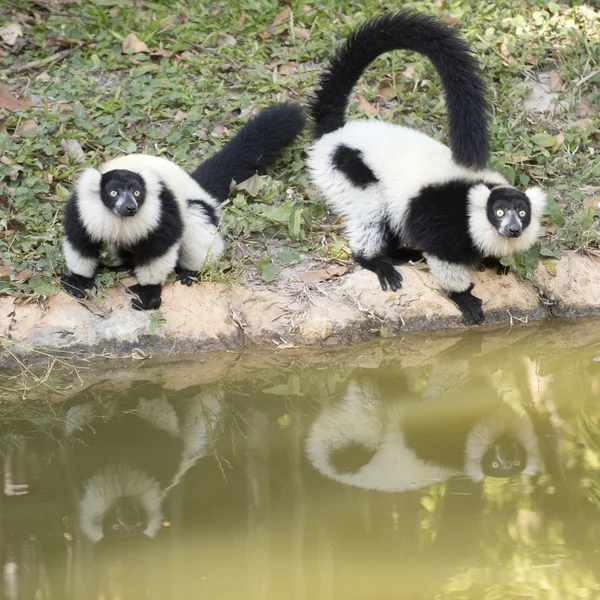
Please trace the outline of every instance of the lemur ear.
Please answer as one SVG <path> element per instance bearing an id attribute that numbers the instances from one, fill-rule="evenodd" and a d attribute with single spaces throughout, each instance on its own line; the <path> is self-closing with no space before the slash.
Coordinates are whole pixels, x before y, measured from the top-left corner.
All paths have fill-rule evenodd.
<path id="1" fill-rule="evenodd" d="M 81 198 L 85 198 L 89 194 L 100 194 L 102 174 L 97 169 L 91 168 L 86 168 L 80 176 L 77 185 L 77 191 Z"/>
<path id="2" fill-rule="evenodd" d="M 547 201 L 547 197 L 545 192 L 541 188 L 537 187 L 533 187 L 527 189 L 525 193 L 531 205 L 532 213 L 533 215 L 538 217 L 543 215 L 546 208 Z"/>

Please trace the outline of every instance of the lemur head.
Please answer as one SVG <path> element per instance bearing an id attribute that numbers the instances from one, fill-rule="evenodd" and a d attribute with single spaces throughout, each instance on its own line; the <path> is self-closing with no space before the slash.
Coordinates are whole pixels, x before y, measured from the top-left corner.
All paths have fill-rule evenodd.
<path id="1" fill-rule="evenodd" d="M 488 219 L 501 235 L 512 238 L 520 237 L 524 230 L 529 226 L 532 216 L 531 202 L 526 193 L 520 191 L 510 187 L 501 186 L 493 189 L 490 194 L 487 205 L 487 213 Z"/>
<path id="2" fill-rule="evenodd" d="M 103 203 L 113 212 L 122 217 L 132 217 L 136 215 L 145 200 L 146 192 L 146 188 L 144 180 L 142 176 L 134 172 L 122 169 L 112 170 L 102 174 L 100 185 L 100 195 Z"/>

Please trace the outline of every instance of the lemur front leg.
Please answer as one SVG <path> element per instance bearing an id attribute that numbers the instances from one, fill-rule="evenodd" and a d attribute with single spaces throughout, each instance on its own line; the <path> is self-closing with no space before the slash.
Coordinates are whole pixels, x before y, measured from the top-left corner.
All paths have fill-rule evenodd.
<path id="1" fill-rule="evenodd" d="M 451 301 L 454 302 L 461 312 L 465 325 L 474 325 L 479 324 L 484 320 L 484 316 L 481 299 L 473 296 L 471 292 L 474 286 L 471 280 L 471 266 L 447 262 L 431 255 L 426 254 L 425 257 L 428 263 L 430 271 L 435 279 Z"/>
<path id="2" fill-rule="evenodd" d="M 511 270 L 511 266 L 503 265 L 498 258 L 494 257 L 484 257 L 481 262 L 479 266 L 479 270 L 483 271 L 487 268 L 491 269 L 495 269 L 498 275 L 508 275 Z"/>
<path id="3" fill-rule="evenodd" d="M 160 255 L 148 248 L 137 247 L 133 253 L 133 259 L 135 266 L 135 273 L 138 283 L 127 288 L 128 292 L 133 293 L 136 297 L 131 300 L 132 307 L 137 310 L 146 310 L 159 309 L 161 302 L 162 286 L 169 275 L 176 267 L 180 243 L 175 243 Z"/>
<path id="4" fill-rule="evenodd" d="M 63 252 L 69 273 L 60 275 L 61 286 L 68 294 L 81 299 L 85 298 L 87 294 L 86 290 L 93 288 L 95 284 L 93 278 L 100 259 L 101 243 L 93 241 L 81 223 L 79 219 L 74 201 L 70 201 L 65 211 L 63 246 Z"/>

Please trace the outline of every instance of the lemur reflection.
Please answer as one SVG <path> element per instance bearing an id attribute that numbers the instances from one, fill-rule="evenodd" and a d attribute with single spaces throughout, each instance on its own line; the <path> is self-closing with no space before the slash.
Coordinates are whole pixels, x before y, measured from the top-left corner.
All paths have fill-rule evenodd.
<path id="1" fill-rule="evenodd" d="M 409 382 L 397 370 L 386 372 L 379 370 L 371 377 L 363 371 L 361 380 L 351 380 L 342 400 L 338 403 L 324 407 L 309 429 L 306 441 L 306 453 L 313 466 L 323 475 L 339 482 L 363 488 L 399 492 L 416 489 L 457 476 L 467 476 L 472 482 L 480 482 L 486 477 L 507 477 L 519 474 L 533 475 L 538 472 L 541 462 L 539 445 L 530 416 L 519 407 L 503 400 L 496 390 L 490 374 L 471 369 L 468 359 L 458 358 L 436 363 L 426 382 Z"/>
<path id="2" fill-rule="evenodd" d="M 88 400 L 69 408 L 64 434 L 75 443 L 70 445 L 69 459 L 71 475 L 78 488 L 77 516 L 81 531 L 93 542 L 98 542 L 106 536 L 132 536 L 139 533 L 154 538 L 163 523 L 162 504 L 167 492 L 176 485 L 197 460 L 206 455 L 217 432 L 217 420 L 221 411 L 218 399 L 212 394 L 189 390 L 166 397 L 159 386 L 142 383 L 132 387 L 125 401 L 110 398 L 106 400 Z"/>

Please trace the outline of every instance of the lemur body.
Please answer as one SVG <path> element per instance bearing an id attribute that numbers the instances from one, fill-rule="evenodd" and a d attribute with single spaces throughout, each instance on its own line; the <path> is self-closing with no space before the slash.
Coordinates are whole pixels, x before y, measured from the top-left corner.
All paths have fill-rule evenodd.
<path id="1" fill-rule="evenodd" d="M 382 288 L 400 289 L 402 277 L 393 265 L 424 255 L 436 281 L 460 309 L 467 324 L 483 321 L 482 301 L 472 295 L 471 269 L 484 263 L 501 268 L 498 259 L 531 246 L 538 237 L 546 195 L 538 187 L 519 192 L 499 173 L 485 168 L 489 154 L 485 86 L 479 75 L 477 62 L 468 47 L 451 28 L 426 16 L 403 11 L 367 22 L 346 40 L 323 75 L 311 107 L 317 139 L 310 150 L 308 164 L 312 179 L 334 211 L 344 218 L 351 249 L 356 262 L 377 274 Z M 344 114 L 350 92 L 367 66 L 381 53 L 402 48 L 416 51 L 428 56 L 437 68 L 446 90 L 452 150 L 423 133 L 409 128 L 370 120 L 345 121 Z"/>

